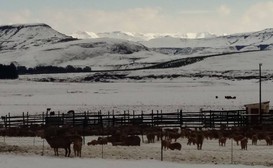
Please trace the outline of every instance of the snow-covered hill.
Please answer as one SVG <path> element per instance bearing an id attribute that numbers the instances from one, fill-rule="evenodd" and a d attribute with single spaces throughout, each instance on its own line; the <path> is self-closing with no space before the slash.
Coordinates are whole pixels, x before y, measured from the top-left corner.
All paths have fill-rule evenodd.
<path id="1" fill-rule="evenodd" d="M 273 29 L 266 29 L 262 31 L 250 33 L 244 33 L 225 36 L 190 39 L 179 36 L 160 35 L 152 34 L 148 35 L 139 33 L 118 32 L 94 34 L 95 33 L 82 33 L 81 36 L 84 37 L 92 36 L 94 38 L 88 39 L 76 39 L 58 32 L 45 24 L 29 24 L 27 25 L 16 25 L 0 26 L 0 63 L 4 64 L 8 64 L 12 62 L 22 66 L 33 67 L 43 65 L 65 66 L 69 65 L 80 66 L 91 66 L 93 70 L 113 70 L 141 68 L 145 68 L 156 65 L 157 68 L 184 66 L 190 64 L 204 60 L 199 58 L 205 56 L 214 56 L 235 53 L 254 52 L 267 50 L 271 53 L 273 44 Z M 146 41 L 138 42 L 133 42 L 140 40 L 146 38 Z M 200 34 L 199 36 L 207 37 L 208 35 Z M 199 57 L 197 59 L 192 57 Z"/>
<path id="2" fill-rule="evenodd" d="M 154 63 L 154 61 L 161 62 L 161 58 L 153 58 L 159 56 L 168 57 L 166 56 L 150 50 L 146 47 L 141 44 L 117 39 L 99 38 L 101 39 L 93 39 L 79 40 L 67 42 L 58 43 L 34 48 L 24 51 L 18 50 L 11 52 L 6 52 L 1 54 L 1 62 L 7 63 L 12 61 L 19 65 L 23 65 L 28 67 L 32 67 L 40 65 L 46 65 L 63 66 L 72 65 L 81 67 L 84 66 L 91 66 L 93 70 L 103 70 L 139 68 L 149 64 L 149 61 L 140 61 L 146 64 L 138 64 L 139 61 L 142 60 L 151 59 L 150 63 Z"/>
<path id="3" fill-rule="evenodd" d="M 273 29 L 267 29 L 260 31 L 256 32 L 244 33 L 222 36 L 217 36 L 211 33 L 199 33 L 177 34 L 147 34 L 124 32 L 119 31 L 102 33 L 84 32 L 78 32 L 72 35 L 73 36 L 79 38 L 86 39 L 90 39 L 102 37 L 107 37 L 121 39 L 125 39 L 131 41 L 137 41 L 159 53 L 170 55 L 178 55 L 182 57 L 189 57 L 211 55 L 227 53 L 241 52 L 250 51 L 255 51 L 269 49 L 272 47 L 273 39 L 272 37 L 273 33 Z"/>
<path id="4" fill-rule="evenodd" d="M 171 37 L 165 37 L 152 39 L 148 41 L 143 41 L 142 43 L 148 47 L 157 48 L 167 47 L 172 48 L 184 48 L 189 47 L 193 48 L 200 47 L 221 48 L 226 48 L 230 46 L 242 46 L 242 48 L 245 46 L 251 46 L 249 45 L 255 46 L 271 44 L 273 43 L 273 29 L 266 29 L 261 31 L 248 33 L 243 33 L 224 36 L 212 37 L 208 38 L 192 39 L 179 38 Z"/>
<path id="5" fill-rule="evenodd" d="M 193 48 L 200 47 L 218 47 L 239 46 L 243 46 L 269 44 L 273 44 L 273 29 L 266 29 L 264 30 L 255 32 L 235 34 L 231 35 L 219 36 L 214 35 L 216 34 L 206 32 L 200 33 L 192 33 L 182 34 L 178 33 L 174 34 L 166 33 L 158 34 L 160 33 L 135 33 L 118 31 L 110 32 L 99 33 L 89 32 L 80 31 L 72 34 L 73 37 L 83 39 L 102 38 L 102 37 L 122 39 L 132 41 L 142 42 L 141 43 L 148 47 L 155 48 L 184 48 L 189 47 Z"/>
<path id="6" fill-rule="evenodd" d="M 69 65 L 84 66 L 90 66 L 94 69 L 116 69 L 137 68 L 149 65 L 151 63 L 143 61 L 140 65 L 137 60 L 146 60 L 148 57 L 152 62 L 152 63 L 161 61 L 161 57 L 156 59 L 151 59 L 151 57 L 160 56 L 164 56 L 164 55 L 151 50 L 139 43 L 116 39 L 105 38 L 101 38 L 80 40 L 67 36 L 56 31 L 46 24 L 33 24 L 29 25 L 18 25 L 0 26 L 0 63 L 4 64 L 8 64 L 12 62 L 22 66 L 33 67 L 40 65 L 44 65 L 65 66 Z"/>
<path id="7" fill-rule="evenodd" d="M 71 36 L 67 36 L 56 31 L 49 26 L 45 24 L 35 24 L 21 25 L 17 24 L 19 25 L 14 25 L 0 26 L 0 49 L 1 53 L 21 49 L 28 49 L 31 47 L 40 46 L 57 43 L 57 42 L 74 40 Z"/>

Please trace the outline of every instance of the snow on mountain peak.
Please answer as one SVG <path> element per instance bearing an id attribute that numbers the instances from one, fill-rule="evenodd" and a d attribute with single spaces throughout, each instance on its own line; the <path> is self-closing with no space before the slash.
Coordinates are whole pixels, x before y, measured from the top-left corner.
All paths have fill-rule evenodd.
<path id="1" fill-rule="evenodd" d="M 154 39 L 168 37 L 177 38 L 196 39 L 203 38 L 207 38 L 216 37 L 216 35 L 212 33 L 207 32 L 197 33 L 189 33 L 185 34 L 177 33 L 140 33 L 128 32 L 118 31 L 108 32 L 98 33 L 83 31 L 79 31 L 74 33 L 70 36 L 77 38 L 83 39 L 100 38 L 106 37 L 109 38 L 115 38 L 127 40 L 132 41 L 146 41 Z"/>
<path id="2" fill-rule="evenodd" d="M 96 33 L 84 31 L 78 31 L 70 35 L 72 36 L 72 37 L 80 39 L 86 39 L 95 38 L 99 38 L 99 37 Z"/>

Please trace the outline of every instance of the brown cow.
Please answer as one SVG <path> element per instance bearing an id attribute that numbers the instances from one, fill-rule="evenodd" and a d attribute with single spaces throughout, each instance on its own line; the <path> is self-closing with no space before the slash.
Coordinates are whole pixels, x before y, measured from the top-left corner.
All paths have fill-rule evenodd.
<path id="1" fill-rule="evenodd" d="M 204 136 L 202 132 L 198 132 L 200 133 L 197 133 L 196 138 L 197 149 L 200 150 L 202 149 L 203 139 L 204 141 Z"/>
<path id="2" fill-rule="evenodd" d="M 108 138 L 106 137 L 98 137 L 98 139 L 97 140 L 93 140 L 87 143 L 88 146 L 93 145 L 107 145 L 108 141 Z"/>
<path id="3" fill-rule="evenodd" d="M 148 133 L 146 136 L 148 140 L 148 143 L 154 143 L 155 141 L 155 134 L 153 133 Z"/>
<path id="4" fill-rule="evenodd" d="M 225 146 L 226 144 L 226 142 L 227 138 L 222 136 L 222 137 L 219 138 L 219 146 Z"/>
<path id="5" fill-rule="evenodd" d="M 169 140 L 162 140 L 161 143 L 161 148 L 165 150 L 168 149 L 170 142 Z"/>
<path id="6" fill-rule="evenodd" d="M 75 158 L 76 156 L 81 157 L 82 145 L 82 140 L 83 140 L 81 136 L 74 136 L 73 139 L 73 147 Z"/>
<path id="7" fill-rule="evenodd" d="M 239 145 L 239 141 L 245 137 L 242 135 L 235 135 L 234 134 L 233 138 L 236 142 L 238 146 Z"/>
<path id="8" fill-rule="evenodd" d="M 266 136 L 265 139 L 267 145 L 272 145 L 272 138 L 271 140 L 270 136 Z"/>
<path id="9" fill-rule="evenodd" d="M 65 150 L 65 157 L 69 157 L 70 155 L 71 150 L 70 147 L 71 143 L 72 145 L 72 140 L 67 136 L 49 136 L 45 137 L 46 140 L 50 146 L 50 147 L 54 149 L 54 155 L 57 156 L 59 155 L 58 150 L 58 148 L 64 148 Z"/>
<path id="10" fill-rule="evenodd" d="M 161 144 L 161 148 L 165 150 L 167 149 L 176 150 L 181 150 L 182 147 L 180 143 L 176 142 L 172 143 L 171 142 L 170 140 L 162 140 Z"/>
<path id="11" fill-rule="evenodd" d="M 181 134 L 175 132 L 175 133 L 170 132 L 168 136 L 170 140 L 171 139 L 175 139 L 174 140 L 176 143 L 177 139 L 181 137 Z"/>
<path id="12" fill-rule="evenodd" d="M 168 143 L 168 148 L 172 150 L 181 150 L 182 147 L 180 143 L 176 142 L 172 143 Z"/>
<path id="13" fill-rule="evenodd" d="M 129 146 L 140 146 L 140 143 L 141 141 L 139 137 L 140 136 L 134 135 L 126 137 L 123 139 L 123 141 L 124 145 Z"/>
<path id="14" fill-rule="evenodd" d="M 257 145 L 258 137 L 255 133 L 252 137 L 252 145 Z"/>
<path id="15" fill-rule="evenodd" d="M 247 137 L 245 137 L 240 140 L 241 142 L 241 149 L 243 150 L 247 150 L 247 145 L 248 141 Z"/>
<path id="16" fill-rule="evenodd" d="M 93 140 L 87 143 L 88 146 L 93 145 L 97 145 L 98 144 L 97 140 Z"/>
<path id="17" fill-rule="evenodd" d="M 65 149 L 65 157 L 69 157 L 71 152 L 71 150 L 70 146 L 72 143 L 74 139 L 73 138 L 74 136 L 65 128 L 52 127 L 54 126 L 50 127 L 45 128 L 47 129 L 41 130 L 39 132 L 39 134 L 43 140 L 44 138 L 50 146 L 54 151 L 54 155 L 57 156 L 59 155 L 58 149 L 61 148 Z"/>
<path id="18" fill-rule="evenodd" d="M 108 141 L 108 138 L 106 137 L 98 137 L 97 142 L 97 144 L 103 145 L 107 145 Z"/>
<path id="19" fill-rule="evenodd" d="M 187 145 L 191 145 L 191 144 L 195 145 L 196 143 L 196 137 L 192 136 L 188 137 L 188 140 Z"/>
<path id="20" fill-rule="evenodd" d="M 115 146 L 119 145 L 122 146 L 140 146 L 140 144 L 141 140 L 140 140 L 139 136 L 135 135 L 130 136 L 122 137 L 123 138 L 119 141 L 116 141 L 116 140 L 110 137 L 110 141 L 114 147 Z"/>

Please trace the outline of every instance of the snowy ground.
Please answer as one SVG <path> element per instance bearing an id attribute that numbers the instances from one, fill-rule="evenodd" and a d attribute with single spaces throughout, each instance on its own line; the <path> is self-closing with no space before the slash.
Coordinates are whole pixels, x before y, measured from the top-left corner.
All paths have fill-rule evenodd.
<path id="1" fill-rule="evenodd" d="M 95 112 L 102 110 L 102 112 L 115 111 L 134 110 L 138 112 L 142 111 L 150 113 L 152 109 L 155 110 L 163 110 L 163 112 L 174 112 L 178 109 L 185 111 L 199 111 L 200 108 L 210 110 L 223 109 L 227 110 L 232 109 L 244 109 L 244 104 L 254 103 L 259 101 L 259 85 L 257 80 L 230 81 L 226 80 L 212 80 L 208 78 L 195 79 L 185 78 L 170 80 L 160 80 L 132 83 L 128 82 L 116 83 L 64 83 L 36 82 L 20 80 L 8 81 L 0 81 L 0 115 L 7 115 L 8 113 L 15 114 L 20 114 L 23 112 L 36 113 L 40 113 L 46 110 L 46 108 L 50 108 L 54 111 L 66 112 L 68 110 L 82 111 L 87 110 Z M 273 83 L 269 81 L 262 82 L 262 101 L 273 100 Z M 224 96 L 236 96 L 236 99 L 232 100 L 225 99 Z"/>
<path id="2" fill-rule="evenodd" d="M 149 160 L 136 161 L 130 160 L 116 160 L 94 159 L 66 159 L 62 158 L 44 157 L 35 156 L 33 157 L 24 156 L 4 155 L 0 155 L 0 160 L 1 168 L 18 168 L 19 165 L 22 168 L 38 168 L 36 167 L 43 168 L 53 167 L 64 168 L 84 168 L 88 167 L 105 168 L 137 168 L 141 167 L 150 168 L 170 168 L 168 167 L 177 168 L 219 168 L 250 168 L 254 166 L 237 165 L 222 165 L 200 164 L 181 164 L 168 162 L 164 162 Z M 264 168 L 264 166 L 255 166 L 257 168 Z"/>
<path id="3" fill-rule="evenodd" d="M 0 115 L 6 115 L 11 112 L 11 115 L 20 114 L 23 112 L 36 113 L 44 112 L 46 108 L 50 108 L 55 111 L 65 112 L 69 110 L 74 110 L 77 112 L 85 110 L 94 111 L 102 110 L 102 112 L 115 111 L 134 110 L 137 112 L 143 111 L 148 113 L 152 110 L 161 110 L 164 112 L 173 112 L 179 109 L 186 111 L 199 111 L 201 107 L 203 110 L 229 109 L 244 109 L 244 104 L 259 102 L 259 87 L 258 80 L 236 80 L 232 81 L 228 80 L 207 78 L 191 78 L 163 79 L 140 81 L 135 82 L 129 81 L 123 81 L 112 83 L 66 83 L 36 82 L 30 81 L 20 78 L 20 80 L 0 80 Z M 219 147 L 217 140 L 205 140 L 203 150 L 199 152 L 195 146 L 190 146 L 186 145 L 186 139 L 178 139 L 182 146 L 182 151 L 164 151 L 164 162 L 160 162 L 160 143 L 150 144 L 143 143 L 140 147 L 120 147 L 109 145 L 103 146 L 103 161 L 102 158 L 102 146 L 83 146 L 83 156 L 81 159 L 61 157 L 57 158 L 53 156 L 53 152 L 45 141 L 44 155 L 41 156 L 43 149 L 43 141 L 39 138 L 22 138 L 0 137 L 0 161 L 1 167 L 16 168 L 23 165 L 27 167 L 49 167 L 53 166 L 62 167 L 86 167 L 92 165 L 96 165 L 96 167 L 114 167 L 114 163 L 120 167 L 175 167 L 211 167 L 216 164 L 217 167 L 247 167 L 236 164 L 251 165 L 258 165 L 273 166 L 272 162 L 273 146 L 266 146 L 264 141 L 259 141 L 257 146 L 249 145 L 247 151 L 241 150 L 239 146 L 233 144 L 233 162 L 237 166 L 231 165 L 231 140 L 228 140 L 226 147 Z M 269 80 L 262 83 L 262 101 L 273 100 L 273 82 Z M 223 96 L 236 96 L 236 100 L 227 100 Z M 87 142 L 96 137 L 87 137 L 86 142 Z"/>
<path id="4" fill-rule="evenodd" d="M 0 137 L 0 152 L 1 150 L 0 159 L 1 167 L 15 167 L 19 165 L 23 165 L 28 162 L 27 167 L 38 167 L 39 162 L 42 165 L 47 162 L 58 167 L 76 167 L 74 166 L 85 167 L 91 164 L 97 167 L 130 167 L 142 167 L 187 167 L 192 166 L 197 167 L 201 167 L 201 165 L 210 167 L 214 165 L 218 167 L 247 167 L 241 165 L 251 165 L 256 167 L 260 167 L 257 165 L 271 166 L 273 165 L 272 158 L 273 150 L 273 146 L 266 146 L 265 141 L 258 141 L 258 145 L 254 146 L 249 143 L 248 150 L 241 150 L 240 147 L 230 140 L 227 140 L 227 143 L 225 147 L 219 146 L 217 140 L 204 140 L 203 150 L 197 150 L 195 146 L 186 145 L 187 141 L 186 139 L 177 139 L 182 145 L 182 151 L 172 151 L 168 150 L 163 152 L 163 158 L 164 162 L 160 162 L 161 154 L 159 140 L 152 144 L 142 143 L 140 147 L 113 146 L 109 144 L 102 146 L 91 146 L 83 145 L 82 159 L 75 159 L 73 153 L 70 159 L 64 157 L 64 150 L 60 149 L 60 157 L 55 157 L 52 150 L 45 141 L 44 153 L 43 151 L 43 140 L 39 138 L 25 138 L 21 137 L 17 138 L 5 137 L 7 138 Z M 87 142 L 98 137 L 86 137 L 86 142 Z M 233 162 L 231 159 L 232 154 L 231 145 L 233 143 Z M 28 160 L 34 159 L 35 158 L 34 162 Z M 232 161 L 234 165 L 230 166 Z M 46 167 L 52 167 L 46 164 Z"/>

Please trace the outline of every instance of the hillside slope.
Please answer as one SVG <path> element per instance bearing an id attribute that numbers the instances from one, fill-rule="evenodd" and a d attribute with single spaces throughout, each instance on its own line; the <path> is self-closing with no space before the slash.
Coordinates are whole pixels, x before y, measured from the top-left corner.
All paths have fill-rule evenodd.
<path id="1" fill-rule="evenodd" d="M 154 62 L 161 61 L 161 59 L 153 59 L 147 62 L 143 61 L 137 62 L 141 60 L 156 56 L 164 56 L 164 55 L 151 50 L 139 43 L 122 40 L 106 38 L 80 40 L 67 36 L 56 31 L 46 24 L 33 24 L 31 25 L 20 25 L 0 26 L 0 63 L 4 64 L 8 64 L 12 62 L 18 65 L 21 65 L 29 67 L 33 67 L 43 65 L 65 66 L 69 65 L 82 66 L 90 66 L 94 69 L 117 69 L 136 68 L 146 66 L 150 64 L 154 64 Z"/>
<path id="2" fill-rule="evenodd" d="M 176 38 L 168 36 L 168 37 L 157 38 L 147 41 L 141 42 L 148 47 L 155 48 L 184 48 L 189 47 L 193 48 L 200 47 L 205 47 L 224 48 L 231 46 L 231 47 L 240 46 L 247 46 L 251 45 L 255 46 L 272 44 L 273 42 L 273 29 L 266 29 L 264 30 L 255 32 L 245 33 L 236 34 L 224 36 L 214 37 L 208 38 L 192 39 L 180 38 Z"/>
<path id="3" fill-rule="evenodd" d="M 29 67 L 53 65 L 56 66 L 64 66 L 71 65 L 83 67 L 84 66 L 90 66 L 94 70 L 121 70 L 152 67 L 155 68 L 171 68 L 189 65 L 203 60 L 208 57 L 222 56 L 231 54 L 251 52 L 272 51 L 273 37 L 273 29 L 267 29 L 257 32 L 236 34 L 227 36 L 214 37 L 198 39 L 187 39 L 171 37 L 170 36 L 159 38 L 155 38 L 151 40 L 142 42 L 143 43 L 111 38 L 98 38 L 81 40 L 70 37 L 58 32 L 45 24 L 29 24 L 27 25 L 16 25 L 0 26 L 0 63 L 5 64 L 13 63 Z M 126 37 L 131 34 L 125 34 L 121 32 L 115 32 L 113 37 Z M 107 36 L 106 33 L 100 36 Z"/>
<path id="4" fill-rule="evenodd" d="M 31 47 L 35 47 L 40 46 L 57 43 L 57 42 L 74 40 L 71 36 L 67 36 L 56 31 L 49 26 L 45 24 L 30 24 L 26 25 L 14 25 L 0 26 L 0 45 L 1 53 L 20 49 L 28 49 Z"/>

